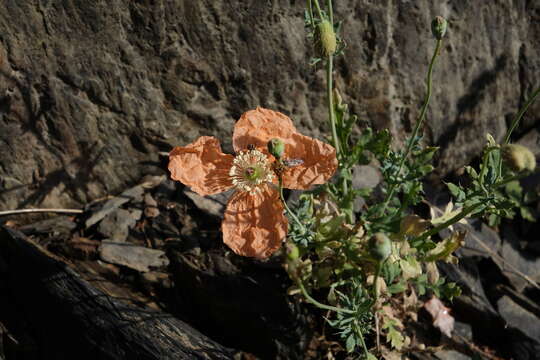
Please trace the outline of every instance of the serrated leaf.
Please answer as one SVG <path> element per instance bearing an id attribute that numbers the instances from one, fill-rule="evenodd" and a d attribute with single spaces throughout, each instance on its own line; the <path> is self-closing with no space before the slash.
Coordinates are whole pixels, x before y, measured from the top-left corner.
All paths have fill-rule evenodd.
<path id="1" fill-rule="evenodd" d="M 495 140 L 491 134 L 487 133 L 486 135 L 487 143 L 488 146 L 496 146 L 497 144 Z"/>
<path id="2" fill-rule="evenodd" d="M 523 190 L 519 182 L 520 181 L 512 181 L 505 185 L 505 190 L 508 195 L 509 196 L 514 199 L 518 201 L 522 200 L 523 194 Z"/>
<path id="3" fill-rule="evenodd" d="M 427 262 L 441 260 L 450 263 L 457 264 L 458 259 L 451 254 L 466 243 L 464 240 L 466 233 L 463 231 L 457 231 L 452 233 L 449 237 L 438 243 L 434 249 L 430 250 L 422 260 Z"/>
<path id="4" fill-rule="evenodd" d="M 404 282 L 400 282 L 398 283 L 390 285 L 392 286 L 387 287 L 387 291 L 391 294 L 395 294 L 404 292 L 407 288 L 406 284 Z"/>
<path id="5" fill-rule="evenodd" d="M 531 222 L 535 222 L 536 220 L 536 219 L 532 211 L 533 210 L 528 207 L 524 206 L 519 208 L 521 217 L 526 220 Z"/>
<path id="6" fill-rule="evenodd" d="M 349 336 L 346 341 L 346 348 L 349 353 L 353 352 L 356 347 L 356 340 L 354 334 L 354 333 L 350 335 Z"/>
<path id="7" fill-rule="evenodd" d="M 469 175 L 472 179 L 474 179 L 478 178 L 478 174 L 474 168 L 470 166 L 465 166 L 465 170 Z"/>
<path id="8" fill-rule="evenodd" d="M 457 202 L 460 202 L 464 200 L 465 198 L 465 192 L 459 186 L 454 184 L 450 182 L 446 183 L 446 184 L 453 197 L 455 198 Z"/>
<path id="9" fill-rule="evenodd" d="M 403 346 L 404 339 L 403 335 L 399 332 L 392 326 L 388 328 L 387 338 L 387 342 L 389 342 L 393 348 L 394 348 L 400 351 Z"/>
<path id="10" fill-rule="evenodd" d="M 422 272 L 421 266 L 415 258 L 409 256 L 407 258 L 399 260 L 399 262 L 402 272 L 402 276 L 404 280 L 410 279 L 411 278 L 415 278 L 421 274 Z"/>

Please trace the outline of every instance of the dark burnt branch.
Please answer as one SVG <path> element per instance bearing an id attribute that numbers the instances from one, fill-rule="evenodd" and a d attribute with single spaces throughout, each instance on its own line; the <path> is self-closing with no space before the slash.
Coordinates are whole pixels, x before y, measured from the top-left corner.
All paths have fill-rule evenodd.
<path id="1" fill-rule="evenodd" d="M 84 280 L 64 263 L 48 254 L 30 241 L 21 233 L 5 227 L 0 227 L 0 261 L 5 265 L 0 273 L 0 282 L 5 293 L 1 296 L 8 299 L 8 304 L 23 316 L 27 331 L 32 334 L 40 355 L 46 358 L 65 359 L 196 359 L 230 359 L 231 355 L 229 350 L 216 343 L 181 321 L 166 313 L 127 305 L 97 290 Z"/>

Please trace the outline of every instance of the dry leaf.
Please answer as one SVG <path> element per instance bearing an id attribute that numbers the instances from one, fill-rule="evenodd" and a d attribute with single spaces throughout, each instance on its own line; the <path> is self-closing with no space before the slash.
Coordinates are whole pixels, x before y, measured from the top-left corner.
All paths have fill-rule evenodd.
<path id="1" fill-rule="evenodd" d="M 450 309 L 444 306 L 442 302 L 436 297 L 434 297 L 428 301 L 424 304 L 424 308 L 430 313 L 433 318 L 433 325 L 439 329 L 442 333 L 451 338 L 451 334 L 454 328 L 454 324 L 455 320 L 449 313 Z"/>

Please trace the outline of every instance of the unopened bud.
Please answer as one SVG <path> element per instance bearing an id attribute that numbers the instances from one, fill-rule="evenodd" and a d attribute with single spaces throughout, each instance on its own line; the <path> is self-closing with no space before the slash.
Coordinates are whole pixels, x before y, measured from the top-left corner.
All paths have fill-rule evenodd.
<path id="1" fill-rule="evenodd" d="M 320 55 L 325 56 L 329 56 L 334 54 L 336 50 L 337 44 L 336 36 L 334 31 L 333 26 L 328 20 L 324 20 L 317 25 L 316 34 L 316 40 L 318 44 Z"/>
<path id="2" fill-rule="evenodd" d="M 294 261 L 298 260 L 300 255 L 299 248 L 294 244 L 289 242 L 286 246 L 286 252 L 287 260 L 290 261 Z"/>
<path id="3" fill-rule="evenodd" d="M 390 256 L 391 252 L 391 242 L 389 238 L 385 234 L 381 233 L 376 233 L 370 238 L 369 243 L 370 254 L 376 259 L 380 261 L 384 261 Z"/>
<path id="4" fill-rule="evenodd" d="M 285 145 L 282 140 L 275 138 L 274 138 L 269 141 L 267 145 L 269 153 L 275 157 L 276 159 L 280 159 L 281 158 L 283 154 L 285 149 Z"/>
<path id="5" fill-rule="evenodd" d="M 517 144 L 507 144 L 502 147 L 502 156 L 505 161 L 506 165 L 510 167 L 513 171 L 520 172 L 526 170 L 533 171 L 536 166 L 536 160 L 535 156 L 527 147 Z"/>
<path id="6" fill-rule="evenodd" d="M 441 40 L 444 36 L 446 32 L 447 28 L 447 20 L 441 16 L 437 16 L 432 22 L 431 24 L 431 28 L 433 36 L 438 40 Z"/>

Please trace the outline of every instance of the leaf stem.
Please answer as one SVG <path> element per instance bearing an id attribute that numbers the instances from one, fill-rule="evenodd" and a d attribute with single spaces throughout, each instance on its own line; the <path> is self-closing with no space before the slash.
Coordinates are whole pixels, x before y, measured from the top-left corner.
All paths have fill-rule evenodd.
<path id="1" fill-rule="evenodd" d="M 304 225 L 292 211 L 288 206 L 284 198 L 283 191 L 283 183 L 281 175 L 279 177 L 278 175 L 279 181 L 279 192 L 280 198 L 283 204 L 286 211 L 293 219 L 303 230 L 303 232 L 306 232 L 306 228 Z"/>
<path id="2" fill-rule="evenodd" d="M 439 225 L 424 233 L 412 242 L 420 242 L 435 234 L 444 229 L 456 223 L 471 213 L 478 208 L 485 205 L 485 203 L 481 202 L 464 208 L 461 212 L 445 222 Z"/>
<path id="3" fill-rule="evenodd" d="M 333 11 L 332 0 L 327 0 L 327 8 L 330 25 L 331 23 L 332 27 L 334 23 L 333 20 Z"/>
<path id="4" fill-rule="evenodd" d="M 360 338 L 361 345 L 363 349 L 366 360 L 369 360 L 369 352 L 365 343 L 365 341 L 361 330 L 355 321 L 354 328 L 356 333 L 357 333 L 359 340 Z"/>
<path id="5" fill-rule="evenodd" d="M 519 123 L 521 119 L 527 110 L 529 106 L 533 103 L 540 93 L 540 87 L 534 91 L 532 95 L 514 118 L 510 127 L 506 135 L 504 142 L 504 144 L 508 144 L 512 133 L 515 129 Z"/>
<path id="6" fill-rule="evenodd" d="M 318 0 L 314 0 L 315 6 L 318 13 L 319 17 L 321 21 L 324 20 L 324 17 Z"/>
<path id="7" fill-rule="evenodd" d="M 310 18 L 311 26 L 313 29 L 315 28 L 314 15 L 313 11 L 312 0 L 307 0 L 307 6 L 309 13 Z"/>
<path id="8" fill-rule="evenodd" d="M 405 152 L 399 164 L 398 169 L 395 174 L 399 176 L 404 164 L 406 159 L 411 151 L 421 125 L 425 117 L 428 106 L 431 98 L 432 90 L 432 78 L 433 68 L 441 47 L 442 41 L 440 38 L 436 43 L 436 46 L 429 65 L 426 82 L 427 86 L 427 90 L 421 112 L 416 122 L 416 124 L 412 134 L 409 139 L 407 147 Z M 398 182 L 394 182 L 391 186 L 387 196 L 380 211 L 380 215 L 384 214 L 388 204 L 392 198 L 397 187 Z"/>
<path id="9" fill-rule="evenodd" d="M 297 283 L 303 295 L 306 299 L 307 301 L 316 306 L 322 309 L 350 314 L 354 314 L 355 312 L 351 310 L 339 308 L 321 303 L 311 297 L 305 288 L 301 280 L 300 279 Z"/>
<path id="10" fill-rule="evenodd" d="M 376 308 L 379 297 L 379 292 L 378 281 L 381 271 L 383 263 L 383 261 L 378 261 L 374 279 L 373 283 L 374 291 L 374 299 L 373 306 Z M 380 344 L 379 323 L 379 319 L 377 311 L 375 310 L 374 313 L 375 317 L 376 329 L 376 340 L 377 350 L 380 351 Z"/>

